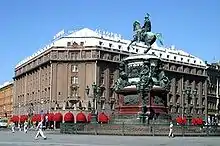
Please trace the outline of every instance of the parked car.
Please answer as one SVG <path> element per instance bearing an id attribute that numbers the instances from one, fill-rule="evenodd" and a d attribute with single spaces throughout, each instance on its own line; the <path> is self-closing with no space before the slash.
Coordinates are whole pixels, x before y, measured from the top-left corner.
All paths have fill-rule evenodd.
<path id="1" fill-rule="evenodd" d="M 8 124 L 8 119 L 0 119 L 0 128 L 7 128 Z"/>

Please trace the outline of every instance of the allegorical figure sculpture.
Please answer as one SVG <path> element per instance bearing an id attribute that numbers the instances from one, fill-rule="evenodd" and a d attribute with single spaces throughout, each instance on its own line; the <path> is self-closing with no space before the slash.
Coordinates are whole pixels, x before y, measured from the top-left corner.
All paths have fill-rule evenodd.
<path id="1" fill-rule="evenodd" d="M 128 76 L 126 71 L 125 70 L 126 66 L 124 61 L 122 61 L 119 66 L 119 77 L 116 82 L 114 86 L 114 90 L 116 91 L 120 90 L 129 85 L 128 80 Z"/>
<path id="2" fill-rule="evenodd" d="M 158 39 L 161 45 L 163 45 L 162 38 L 162 34 L 160 33 L 155 33 L 151 32 L 151 26 L 150 15 L 147 13 L 146 17 L 145 15 L 144 24 L 142 28 L 140 22 L 136 20 L 133 24 L 133 30 L 134 34 L 133 37 L 134 37 L 130 44 L 129 43 L 128 49 L 130 49 L 131 45 L 135 42 L 139 43 L 140 42 L 145 42 L 143 43 L 147 46 L 147 50 L 143 53 L 147 53 L 150 49 L 152 44 Z"/>

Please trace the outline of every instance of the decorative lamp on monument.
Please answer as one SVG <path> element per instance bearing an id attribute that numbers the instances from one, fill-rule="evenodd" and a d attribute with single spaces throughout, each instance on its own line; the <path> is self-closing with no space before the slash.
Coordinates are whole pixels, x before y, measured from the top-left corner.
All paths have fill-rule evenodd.
<path id="1" fill-rule="evenodd" d="M 95 82 L 92 84 L 93 94 L 93 102 L 92 113 L 92 117 L 91 122 L 93 123 L 97 123 L 97 104 L 101 96 L 101 91 L 102 93 L 101 88 L 102 87 L 99 87 Z"/>
<path id="2" fill-rule="evenodd" d="M 18 123 L 20 124 L 20 109 L 21 105 L 22 104 L 18 103 L 18 107 L 19 117 Z M 20 130 L 20 126 L 19 124 L 19 128 Z"/>

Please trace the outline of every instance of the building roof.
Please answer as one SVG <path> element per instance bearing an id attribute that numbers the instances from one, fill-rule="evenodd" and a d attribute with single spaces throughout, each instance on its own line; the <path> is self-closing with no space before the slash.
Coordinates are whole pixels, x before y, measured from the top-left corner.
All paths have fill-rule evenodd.
<path id="1" fill-rule="evenodd" d="M 0 89 L 12 84 L 13 84 L 13 81 L 8 81 L 6 82 L 1 85 L 0 84 Z"/>
<path id="2" fill-rule="evenodd" d="M 54 37 L 51 43 L 42 48 L 31 56 L 28 57 L 23 60 L 16 65 L 16 68 L 29 61 L 35 57 L 43 53 L 49 49 L 53 47 L 67 47 L 68 42 L 69 43 L 73 43 L 75 42 L 79 44 L 83 41 L 84 46 L 100 46 L 115 49 L 119 49 L 126 52 L 130 52 L 139 54 L 143 54 L 146 49 L 146 46 L 142 43 L 138 43 L 134 44 L 133 49 L 128 50 L 128 45 L 131 41 L 123 39 L 121 35 L 119 34 L 114 33 L 105 31 L 97 30 L 94 31 L 88 28 L 83 28 L 83 29 L 72 31 L 68 31 L 66 32 L 63 30 L 57 33 Z M 158 46 L 156 43 L 152 45 L 153 49 L 152 49 L 147 53 L 152 54 L 154 54 L 159 57 L 163 59 L 174 61 L 182 62 L 188 64 L 206 67 L 206 65 L 204 61 L 199 58 L 192 55 L 182 50 L 178 49 L 177 50 L 174 46 L 168 47 L 164 47 Z"/>

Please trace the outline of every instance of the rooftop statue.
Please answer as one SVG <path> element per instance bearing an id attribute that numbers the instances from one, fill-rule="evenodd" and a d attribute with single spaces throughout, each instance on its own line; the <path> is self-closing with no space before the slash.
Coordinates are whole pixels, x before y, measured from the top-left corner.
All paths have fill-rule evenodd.
<path id="1" fill-rule="evenodd" d="M 144 21 L 144 26 L 143 24 L 142 28 L 140 22 L 136 20 L 133 24 L 133 30 L 134 34 L 133 36 L 133 40 L 131 40 L 131 42 L 128 47 L 129 50 L 130 48 L 134 42 L 140 43 L 138 42 L 144 42 L 147 47 L 147 50 L 143 53 L 147 53 L 151 48 L 151 46 L 157 39 L 161 45 L 163 45 L 162 36 L 162 34 L 160 33 L 155 33 L 151 32 L 151 25 L 150 16 L 147 12 L 147 16 L 146 14 Z"/>

